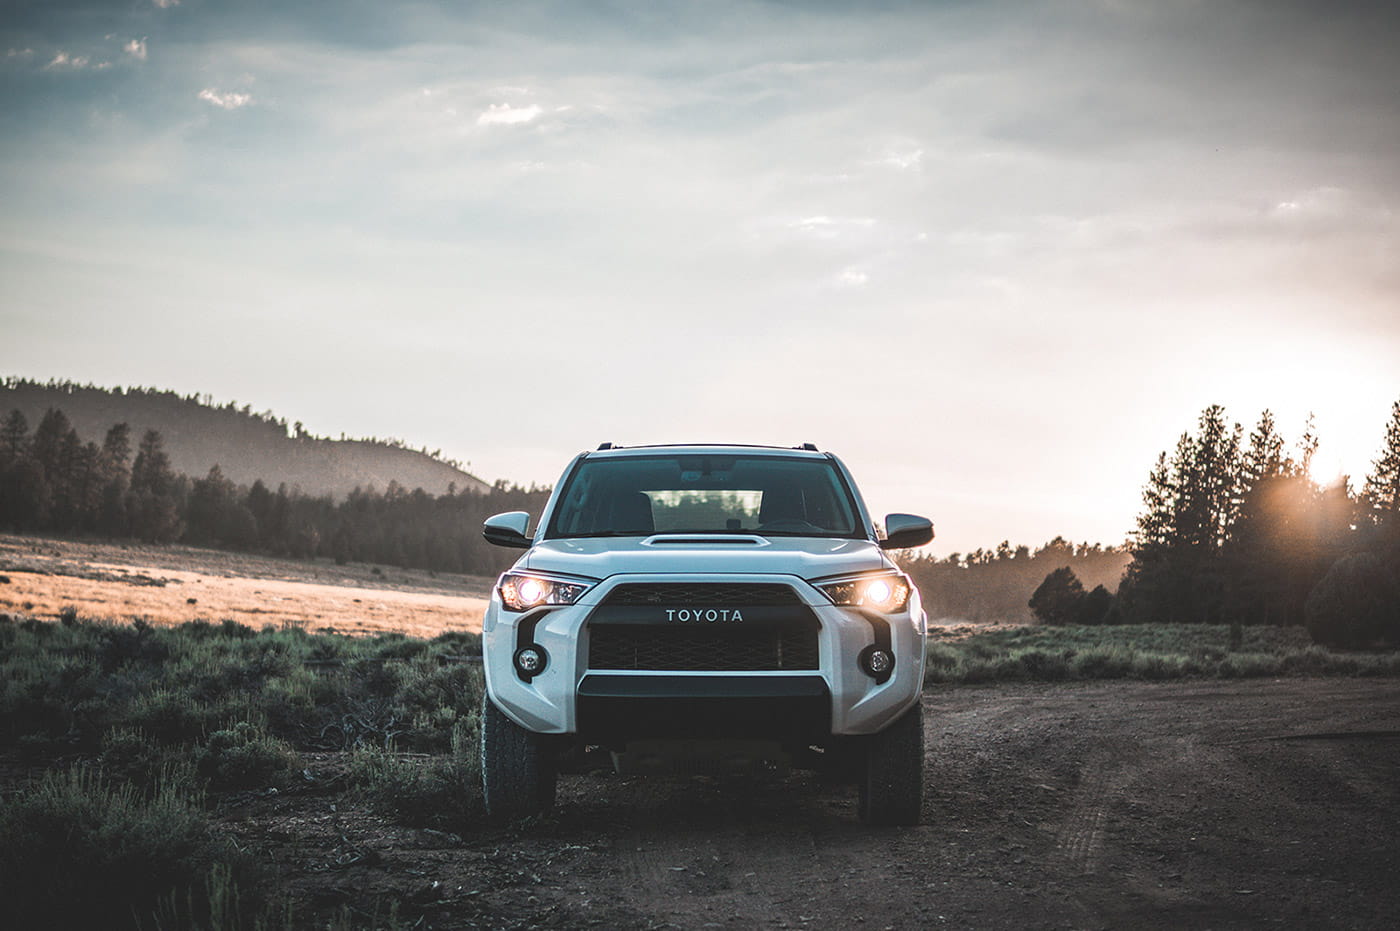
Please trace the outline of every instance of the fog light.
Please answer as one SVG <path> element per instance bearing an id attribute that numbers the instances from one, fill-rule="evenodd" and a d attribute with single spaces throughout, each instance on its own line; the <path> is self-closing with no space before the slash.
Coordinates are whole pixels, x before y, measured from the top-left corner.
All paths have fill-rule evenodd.
<path id="1" fill-rule="evenodd" d="M 861 663 L 866 673 L 876 678 L 882 678 L 888 676 L 894 665 L 894 656 L 886 650 L 872 648 L 862 652 Z"/>
<path id="2" fill-rule="evenodd" d="M 544 650 L 536 645 L 520 649 L 514 656 L 514 664 L 519 674 L 525 679 L 529 679 L 539 674 L 546 667 L 547 659 Z"/>

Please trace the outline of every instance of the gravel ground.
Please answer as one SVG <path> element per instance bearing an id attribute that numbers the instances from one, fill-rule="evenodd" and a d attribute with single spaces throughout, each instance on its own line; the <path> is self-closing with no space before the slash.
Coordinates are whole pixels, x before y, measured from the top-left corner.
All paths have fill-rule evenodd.
<path id="1" fill-rule="evenodd" d="M 388 897 L 402 900 L 398 915 L 421 928 L 523 927 L 694 928 L 1236 928 L 1270 926 L 1392 928 L 1400 900 L 1400 684 L 1392 680 L 1292 679 L 1278 680 L 965 687 L 930 690 L 925 697 L 929 762 L 923 826 L 872 831 L 856 822 L 854 791 L 804 773 L 747 780 L 625 778 L 596 774 L 563 777 L 557 813 L 537 822 L 454 835 L 395 826 L 324 787 L 224 804 L 221 821 L 268 858 L 312 914 L 347 906 L 361 915 L 383 914 Z M 315 762 L 324 772 L 338 765 L 329 755 Z"/>

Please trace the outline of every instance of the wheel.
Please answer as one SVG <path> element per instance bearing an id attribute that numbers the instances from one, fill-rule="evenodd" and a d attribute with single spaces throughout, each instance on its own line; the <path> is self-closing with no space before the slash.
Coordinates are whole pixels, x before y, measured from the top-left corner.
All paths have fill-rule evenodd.
<path id="1" fill-rule="evenodd" d="M 873 825 L 913 825 L 919 823 L 922 804 L 924 741 L 921 703 L 917 704 L 884 731 L 867 738 L 864 766 L 860 781 L 859 813 L 862 820 Z"/>
<path id="2" fill-rule="evenodd" d="M 481 768 L 484 799 L 488 817 L 500 820 L 514 820 L 546 811 L 554 806 L 557 780 L 557 762 L 554 750 L 548 738 L 525 729 L 506 716 L 488 697 L 484 697 L 481 734 Z"/>

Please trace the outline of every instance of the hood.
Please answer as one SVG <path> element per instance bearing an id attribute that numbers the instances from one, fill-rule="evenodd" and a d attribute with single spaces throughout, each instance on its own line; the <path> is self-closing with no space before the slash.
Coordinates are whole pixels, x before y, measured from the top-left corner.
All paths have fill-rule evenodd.
<path id="1" fill-rule="evenodd" d="M 893 565 L 876 544 L 868 540 L 797 537 L 711 536 L 689 534 L 642 537 L 578 538 L 547 540 L 535 546 L 519 564 L 521 568 L 586 576 L 601 580 L 617 574 L 723 573 L 784 574 L 810 579 L 880 569 Z"/>

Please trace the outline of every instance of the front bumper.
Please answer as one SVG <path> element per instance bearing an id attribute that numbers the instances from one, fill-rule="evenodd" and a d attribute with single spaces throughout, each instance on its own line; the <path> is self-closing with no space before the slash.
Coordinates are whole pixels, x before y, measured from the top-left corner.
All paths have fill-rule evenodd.
<path id="1" fill-rule="evenodd" d="M 817 743 L 825 736 L 872 734 L 884 729 L 918 699 L 923 682 L 925 618 L 915 589 L 903 613 L 875 616 L 863 609 L 837 606 L 804 580 L 784 575 L 695 575 L 621 575 L 603 581 L 574 605 L 518 613 L 507 611 L 494 594 L 483 625 L 486 685 L 495 704 L 520 725 L 536 733 L 571 734 L 602 743 L 639 737 L 778 737 Z M 618 584 L 673 583 L 679 581 L 694 584 L 780 584 L 790 587 L 817 623 L 815 668 L 708 671 L 590 669 L 590 619 Z M 882 682 L 864 672 L 858 660 L 864 650 L 886 643 L 896 659 L 892 674 Z M 511 660 L 522 643 L 535 643 L 549 655 L 542 672 L 527 678 L 517 673 Z"/>

